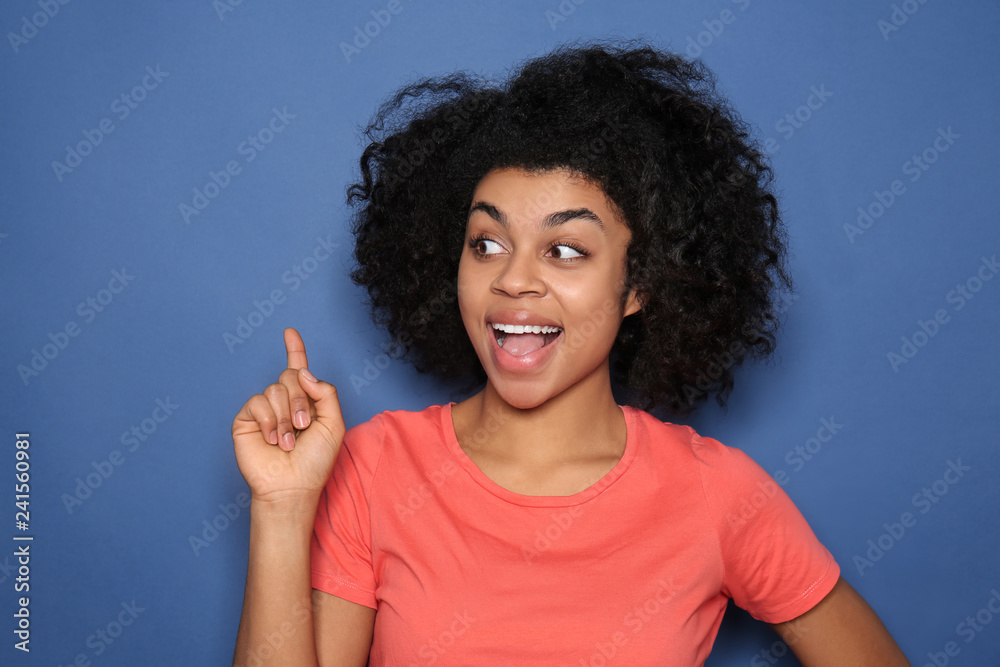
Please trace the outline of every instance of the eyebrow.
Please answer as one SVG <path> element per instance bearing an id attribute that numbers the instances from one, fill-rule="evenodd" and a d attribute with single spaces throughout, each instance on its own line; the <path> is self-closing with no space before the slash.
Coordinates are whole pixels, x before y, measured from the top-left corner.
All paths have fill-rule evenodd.
<path id="1" fill-rule="evenodd" d="M 572 209 L 551 213 L 542 219 L 542 229 L 549 229 L 563 224 L 569 221 L 577 219 L 586 220 L 596 224 L 602 233 L 606 234 L 606 230 L 601 218 L 588 208 Z M 509 222 L 505 213 L 499 210 L 493 205 L 484 201 L 478 201 L 470 208 L 469 215 L 478 210 L 484 212 L 505 228 L 509 228 Z"/>

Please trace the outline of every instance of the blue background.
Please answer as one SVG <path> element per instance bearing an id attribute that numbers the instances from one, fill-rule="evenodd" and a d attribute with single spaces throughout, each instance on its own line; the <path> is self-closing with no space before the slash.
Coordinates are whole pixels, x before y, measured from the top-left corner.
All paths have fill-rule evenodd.
<path id="1" fill-rule="evenodd" d="M 248 534 L 245 487 L 232 455 L 230 422 L 245 400 L 274 380 L 284 366 L 283 327 L 300 328 L 316 375 L 338 384 L 348 426 L 387 409 L 417 409 L 457 398 L 451 388 L 419 375 L 404 362 L 380 357 L 387 336 L 369 324 L 361 292 L 349 282 L 350 242 L 344 196 L 361 152 L 358 130 L 385 96 L 416 77 L 463 69 L 499 76 L 513 63 L 578 38 L 642 36 L 704 61 L 773 157 L 789 232 L 795 288 L 775 360 L 740 372 L 728 412 L 709 405 L 689 420 L 700 432 L 747 451 L 770 472 L 787 474 L 785 487 L 854 585 L 874 607 L 915 665 L 956 641 L 952 665 L 1000 665 L 1000 617 L 970 633 L 958 625 L 984 608 L 1000 585 L 998 332 L 1000 284 L 989 261 L 1000 251 L 997 107 L 1000 11 L 994 2 L 763 2 L 756 0 L 657 3 L 608 0 L 434 4 L 409 0 L 353 54 L 342 50 L 389 2 L 100 3 L 15 0 L 0 8 L 0 142 L 0 275 L 2 279 L 0 518 L 0 628 L 2 664 L 70 664 L 80 653 L 94 664 L 219 665 L 231 660 L 244 583 Z M 14 438 L 19 430 L 31 433 L 31 654 L 14 650 Z M 797 664 L 767 626 L 731 608 L 709 665 Z M 195 215 L 180 212 L 231 160 L 239 169 Z M 132 621 L 111 644 L 97 637 L 122 613 Z M 898 539 L 885 532 L 906 511 L 916 520 Z M 814 440 L 825 418 L 843 426 L 825 443 Z M 941 310 L 946 320 L 931 337 L 916 333 Z M 55 166 L 83 141 L 80 161 L 68 171 Z M 857 562 L 880 540 L 890 547 L 869 565 Z M 260 324 L 233 344 L 240 317 Z M 871 211 L 872 222 L 852 233 L 859 207 Z M 370 384 L 351 383 L 371 365 L 379 373 Z M 950 461 L 969 469 L 944 482 Z M 263 150 L 239 148 L 259 133 Z M 121 440 L 135 426 L 145 440 Z M 937 502 L 914 500 L 927 487 Z M 924 154 L 925 171 L 906 162 Z M 264 304 L 279 289 L 282 303 Z"/>

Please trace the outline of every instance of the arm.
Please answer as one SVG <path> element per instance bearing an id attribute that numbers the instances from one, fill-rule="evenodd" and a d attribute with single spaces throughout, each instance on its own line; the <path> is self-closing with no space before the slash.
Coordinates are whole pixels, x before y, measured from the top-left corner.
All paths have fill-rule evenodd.
<path id="1" fill-rule="evenodd" d="M 909 667 L 909 663 L 876 614 L 865 600 L 841 577 L 829 594 L 814 608 L 792 621 L 771 625 L 792 649 L 796 656 L 805 667 L 840 667 L 846 665 L 854 667 Z"/>
<path id="2" fill-rule="evenodd" d="M 284 331 L 289 366 L 275 383 L 247 401 L 233 422 L 233 440 L 238 465 L 251 490 L 250 548 L 245 595 L 233 665 L 270 666 L 365 665 L 371 642 L 375 611 L 310 589 L 310 546 L 320 493 L 330 476 L 345 430 L 334 386 L 317 380 L 308 372 L 304 344 L 295 329 Z"/>
<path id="3" fill-rule="evenodd" d="M 372 641 L 375 613 L 374 609 L 345 600 L 323 592 L 313 590 L 313 602 L 315 613 L 316 647 L 321 665 L 332 667 L 355 665 L 362 667 L 367 665 Z"/>
<path id="4" fill-rule="evenodd" d="M 287 507 L 253 499 L 250 510 L 250 545 L 245 594 L 233 665 L 265 665 L 272 664 L 313 666 L 318 665 L 314 635 L 313 607 L 310 598 L 311 593 L 309 560 L 312 523 L 309 518 L 315 514 L 315 504 L 310 508 L 306 502 L 301 508 Z"/>
<path id="5" fill-rule="evenodd" d="M 237 640 L 234 665 L 269 665 L 267 657 L 282 666 L 305 665 L 365 666 L 368 660 L 376 610 L 312 589 L 310 583 L 310 547 L 316 503 L 309 503 L 298 509 L 274 507 L 266 503 L 251 502 L 250 552 L 244 605 Z"/>

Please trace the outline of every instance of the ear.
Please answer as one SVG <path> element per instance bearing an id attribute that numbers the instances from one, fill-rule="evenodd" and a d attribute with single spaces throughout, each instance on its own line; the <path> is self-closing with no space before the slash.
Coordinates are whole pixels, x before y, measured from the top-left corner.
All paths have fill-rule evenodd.
<path id="1" fill-rule="evenodd" d="M 623 317 L 627 317 L 639 311 L 645 303 L 647 299 L 645 294 L 640 294 L 635 288 L 629 289 L 629 291 L 625 301 L 623 312 Z"/>

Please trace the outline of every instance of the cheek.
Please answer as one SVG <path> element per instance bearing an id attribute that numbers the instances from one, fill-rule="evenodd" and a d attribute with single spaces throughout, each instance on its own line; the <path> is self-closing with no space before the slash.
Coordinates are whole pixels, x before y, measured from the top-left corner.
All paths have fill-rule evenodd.
<path id="1" fill-rule="evenodd" d="M 477 282 L 474 269 L 465 259 L 465 254 L 463 257 L 459 264 L 456 285 L 456 293 L 458 306 L 464 323 L 465 323 L 468 330 L 469 318 L 474 313 L 476 302 L 476 288 Z"/>
<path id="2" fill-rule="evenodd" d="M 584 321 L 591 318 L 594 313 L 600 312 L 607 316 L 607 304 L 610 300 L 616 304 L 616 308 L 620 309 L 621 287 L 621 277 L 615 272 L 608 269 L 588 275 L 569 275 L 562 277 L 554 291 L 558 293 L 566 308 L 571 311 L 578 314 L 574 319 Z"/>
<path id="3" fill-rule="evenodd" d="M 575 298 L 568 307 L 574 314 L 573 330 L 576 335 L 571 336 L 575 347 L 599 349 L 602 354 L 612 346 L 619 330 L 622 318 L 621 305 L 621 296 L 609 276 L 599 283 L 582 285 L 578 283 L 574 287 Z"/>

